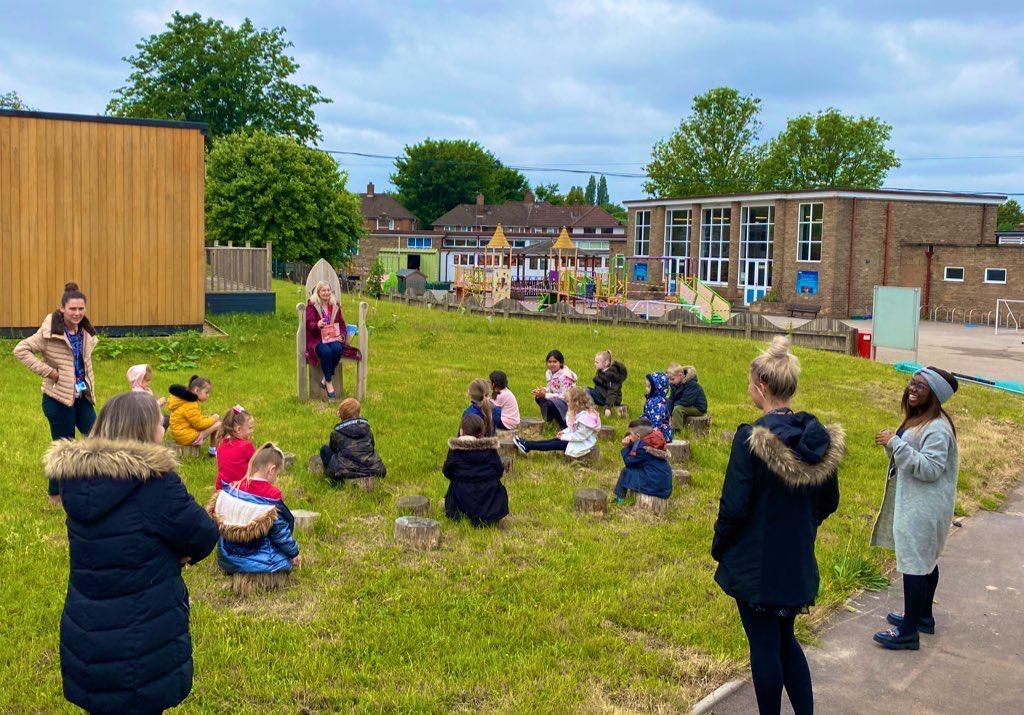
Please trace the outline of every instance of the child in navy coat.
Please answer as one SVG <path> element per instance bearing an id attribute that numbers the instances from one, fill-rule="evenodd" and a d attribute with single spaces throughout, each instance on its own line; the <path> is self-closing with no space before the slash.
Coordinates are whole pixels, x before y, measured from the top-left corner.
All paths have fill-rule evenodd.
<path id="1" fill-rule="evenodd" d="M 652 428 L 650 421 L 645 418 L 640 418 L 629 423 L 629 433 L 622 441 L 622 456 L 625 466 L 621 472 L 614 490 L 617 503 L 623 503 L 628 491 L 666 499 L 672 494 L 672 472 L 668 461 L 669 453 L 665 451 L 666 441 L 660 431 Z"/>
<path id="2" fill-rule="evenodd" d="M 475 527 L 496 523 L 509 513 L 507 490 L 500 481 L 504 473 L 504 468 L 497 450 L 498 446 L 497 438 L 486 436 L 484 421 L 477 414 L 467 414 L 462 417 L 459 437 L 448 440 L 449 451 L 441 472 L 451 481 L 445 497 L 445 512 L 450 519 L 457 520 L 466 516 Z"/>

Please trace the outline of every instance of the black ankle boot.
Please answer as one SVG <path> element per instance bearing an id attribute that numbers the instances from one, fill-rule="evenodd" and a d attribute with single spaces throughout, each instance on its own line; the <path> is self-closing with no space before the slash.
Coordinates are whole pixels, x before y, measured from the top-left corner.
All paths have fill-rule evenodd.
<path id="1" fill-rule="evenodd" d="M 896 650 L 919 650 L 919 635 L 917 631 L 911 634 L 903 635 L 898 627 L 885 631 L 874 633 L 873 640 L 887 649 Z"/>
<path id="2" fill-rule="evenodd" d="M 928 634 L 935 634 L 935 622 L 934 618 L 918 618 L 918 630 L 923 633 Z M 899 627 L 904 624 L 904 614 L 890 613 L 887 616 L 887 621 L 893 625 Z"/>

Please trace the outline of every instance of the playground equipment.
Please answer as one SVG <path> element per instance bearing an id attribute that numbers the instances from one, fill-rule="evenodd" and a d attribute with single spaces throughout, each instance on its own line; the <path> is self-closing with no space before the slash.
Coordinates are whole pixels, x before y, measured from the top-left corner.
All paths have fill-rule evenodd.
<path id="1" fill-rule="evenodd" d="M 676 276 L 675 281 L 676 292 L 673 296 L 681 306 L 689 310 L 704 322 L 718 324 L 729 320 L 731 313 L 731 304 L 706 284 L 695 276 Z"/>
<path id="2" fill-rule="evenodd" d="M 468 295 L 479 297 L 484 307 L 492 307 L 502 300 L 510 298 L 512 283 L 511 277 L 512 247 L 505 236 L 501 224 L 498 224 L 494 234 L 484 249 L 478 264 L 474 266 L 456 266 L 453 286 L 460 306 Z"/>
<path id="3" fill-rule="evenodd" d="M 305 312 L 307 303 L 305 301 L 296 305 L 298 316 L 298 326 L 296 334 L 297 386 L 297 396 L 300 401 L 315 399 L 327 400 L 327 394 L 320 385 L 323 374 L 318 364 L 314 366 L 307 363 L 305 355 L 306 341 Z M 355 332 L 362 360 L 342 359 L 335 374 L 335 381 L 337 392 L 344 396 L 343 366 L 345 362 L 356 362 L 357 380 L 356 398 L 362 401 L 365 397 L 367 377 L 368 343 L 368 334 L 365 322 L 369 305 L 365 302 L 360 302 L 357 327 Z M 335 269 L 324 259 L 320 259 L 310 271 L 305 284 L 306 295 L 309 295 L 318 282 L 323 281 L 327 282 L 336 296 L 340 296 L 340 282 Z M 349 324 L 349 340 L 352 336 L 352 326 Z"/>
<path id="4" fill-rule="evenodd" d="M 626 258 L 621 254 L 615 255 L 608 270 L 600 270 L 593 261 L 588 269 L 584 264 L 585 257 L 581 258 L 578 248 L 570 238 L 567 229 L 563 226 L 557 239 L 550 247 L 546 263 L 546 279 L 540 288 L 542 306 L 564 301 L 572 304 L 584 303 L 592 307 L 602 307 L 615 304 L 625 304 L 628 288 Z"/>

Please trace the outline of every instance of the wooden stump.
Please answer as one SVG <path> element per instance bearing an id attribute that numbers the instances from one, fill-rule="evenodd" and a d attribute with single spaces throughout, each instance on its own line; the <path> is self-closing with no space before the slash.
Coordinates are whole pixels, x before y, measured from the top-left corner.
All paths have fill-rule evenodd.
<path id="1" fill-rule="evenodd" d="M 311 475 L 324 475 L 324 469 L 323 462 L 319 454 L 315 454 L 310 457 L 307 467 L 307 470 Z"/>
<path id="2" fill-rule="evenodd" d="M 544 420 L 537 418 L 522 418 L 516 432 L 520 437 L 527 438 L 542 438 L 545 424 Z"/>
<path id="3" fill-rule="evenodd" d="M 698 416 L 688 416 L 686 422 L 686 427 L 692 434 L 702 436 L 709 433 L 711 425 L 711 416 L 708 414 Z"/>
<path id="4" fill-rule="evenodd" d="M 673 481 L 676 486 L 689 486 L 691 483 L 691 475 L 689 471 L 681 468 L 672 468 Z"/>
<path id="5" fill-rule="evenodd" d="M 628 419 L 629 415 L 629 411 L 627 405 L 621 405 L 619 406 L 615 406 L 610 408 L 612 416 L 620 418 Z"/>
<path id="6" fill-rule="evenodd" d="M 644 494 L 636 493 L 636 507 L 654 514 L 658 516 L 662 516 L 668 513 L 669 504 L 668 500 Z"/>
<path id="7" fill-rule="evenodd" d="M 181 460 L 196 458 L 199 458 L 209 453 L 203 445 L 182 445 L 174 444 L 173 448 Z"/>
<path id="8" fill-rule="evenodd" d="M 366 477 L 364 478 L 357 478 L 348 480 L 355 486 L 364 491 L 372 491 L 376 490 L 381 479 L 377 477 Z"/>
<path id="9" fill-rule="evenodd" d="M 670 463 L 680 464 L 688 462 L 690 458 L 690 443 L 685 440 L 674 440 L 666 445 L 670 455 Z"/>
<path id="10" fill-rule="evenodd" d="M 598 446 L 596 444 L 590 451 L 578 457 L 571 457 L 565 453 L 561 453 L 564 460 L 571 464 L 587 465 L 589 466 L 596 465 L 600 459 L 600 454 Z"/>
<path id="11" fill-rule="evenodd" d="M 437 548 L 440 542 L 440 523 L 435 520 L 417 516 L 402 516 L 395 519 L 394 540 L 405 548 L 415 550 L 425 551 Z"/>
<path id="12" fill-rule="evenodd" d="M 396 502 L 397 510 L 400 516 L 413 516 L 424 517 L 428 515 L 429 509 L 429 498 L 418 495 L 400 497 Z"/>
<path id="13" fill-rule="evenodd" d="M 614 439 L 617 433 L 616 428 L 610 425 L 601 425 L 598 436 L 599 439 Z"/>
<path id="14" fill-rule="evenodd" d="M 239 596 L 246 597 L 254 593 L 277 590 L 287 585 L 291 573 L 285 570 L 273 573 L 236 573 L 232 575 L 232 591 Z"/>
<path id="15" fill-rule="evenodd" d="M 496 429 L 496 436 L 500 444 L 508 443 L 512 443 L 512 440 L 516 434 L 514 430 L 509 430 L 498 428 L 500 429 Z"/>
<path id="16" fill-rule="evenodd" d="M 295 459 L 295 454 L 290 452 L 284 452 L 283 455 L 284 462 L 283 467 L 284 470 L 288 470 L 294 465 Z"/>
<path id="17" fill-rule="evenodd" d="M 296 509 L 291 511 L 295 521 L 295 528 L 301 530 L 306 530 L 311 529 L 319 517 L 319 513 L 314 511 L 300 509 Z"/>
<path id="18" fill-rule="evenodd" d="M 512 454 L 507 455 L 503 454 L 500 457 L 504 470 L 504 476 L 508 477 L 513 476 L 515 462 L 515 458 Z"/>
<path id="19" fill-rule="evenodd" d="M 585 488 L 575 491 L 573 498 L 574 511 L 578 513 L 591 515 L 602 517 L 606 515 L 608 510 L 607 495 L 604 491 L 596 488 Z"/>

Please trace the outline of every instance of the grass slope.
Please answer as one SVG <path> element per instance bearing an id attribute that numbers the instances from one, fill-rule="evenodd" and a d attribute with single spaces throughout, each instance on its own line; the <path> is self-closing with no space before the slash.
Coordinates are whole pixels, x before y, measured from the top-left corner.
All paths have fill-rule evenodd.
<path id="1" fill-rule="evenodd" d="M 390 474 L 382 491 L 334 490 L 305 472 L 305 463 L 334 425 L 332 407 L 297 403 L 293 396 L 296 286 L 277 282 L 279 313 L 269 317 L 229 316 L 217 320 L 232 336 L 225 341 L 134 339 L 108 342 L 95 367 L 102 396 L 122 388 L 126 367 L 140 360 L 179 366 L 157 371 L 155 389 L 188 379 L 190 354 L 215 386 L 207 411 L 222 413 L 237 401 L 257 415 L 256 440 L 272 439 L 298 455 L 297 466 L 281 483 L 292 508 L 313 508 L 323 514 L 314 531 L 299 535 L 305 562 L 293 588 L 268 596 L 236 600 L 211 559 L 184 572 L 191 592 L 196 668 L 194 691 L 181 712 L 253 712 L 309 710 L 523 711 L 678 710 L 690 705 L 744 666 L 745 644 L 733 604 L 714 584 L 709 542 L 729 446 L 719 433 L 757 417 L 745 394 L 747 364 L 761 346 L 745 341 L 657 331 L 494 319 L 386 303 L 373 303 L 369 395 L 364 406 Z M 599 470 L 576 470 L 545 454 L 518 460 L 516 474 L 507 480 L 512 513 L 506 530 L 478 530 L 444 521 L 442 549 L 428 554 L 404 554 L 390 543 L 395 497 L 421 492 L 435 504 L 447 486 L 439 468 L 465 402 L 464 389 L 471 379 L 504 368 L 525 415 L 537 413 L 528 392 L 541 382 L 545 353 L 556 346 L 566 354 L 569 366 L 589 380 L 594 352 L 608 347 L 631 369 L 624 394 L 634 415 L 641 410 L 643 375 L 675 361 L 696 364 L 715 418 L 710 438 L 694 444 L 693 487 L 675 492 L 669 519 L 659 522 L 620 508 L 604 523 L 580 520 L 571 513 L 571 492 L 582 486 L 612 487 L 621 463 L 615 448 L 605 446 Z M 62 514 L 47 506 L 39 462 L 49 434 L 39 407 L 39 382 L 10 357 L 13 341 L 1 343 L 0 380 L 4 386 L 0 475 L 5 505 L 0 516 L 0 674 L 0 712 L 70 712 L 61 695 L 57 628 L 67 577 L 67 549 Z M 885 476 L 885 458 L 872 439 L 878 427 L 894 427 L 904 378 L 885 365 L 819 352 L 798 350 L 804 369 L 795 409 L 812 409 L 823 421 L 844 423 L 850 451 L 841 471 L 841 509 L 822 528 L 818 550 L 826 608 L 877 577 L 887 558 L 866 545 Z M 1019 468 L 1005 448 L 1021 423 L 1020 399 L 965 385 L 951 406 L 961 437 L 961 512 L 995 505 Z M 203 503 L 211 493 L 216 465 L 210 460 L 186 462 L 181 471 L 193 495 Z M 355 316 L 355 303 L 346 300 L 346 315 Z"/>

